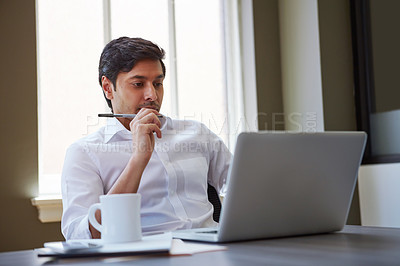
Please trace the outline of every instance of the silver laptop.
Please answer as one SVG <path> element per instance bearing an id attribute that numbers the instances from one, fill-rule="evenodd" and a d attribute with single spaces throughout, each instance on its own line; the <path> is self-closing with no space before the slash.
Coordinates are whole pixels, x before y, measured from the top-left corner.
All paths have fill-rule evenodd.
<path id="1" fill-rule="evenodd" d="M 223 201 L 219 227 L 182 230 L 173 232 L 173 237 L 189 240 L 212 242 L 225 242 L 333 232 L 341 230 L 346 222 L 367 137 L 364 132 L 280 133 L 274 132 L 247 132 L 239 135 L 228 175 L 227 194 Z"/>

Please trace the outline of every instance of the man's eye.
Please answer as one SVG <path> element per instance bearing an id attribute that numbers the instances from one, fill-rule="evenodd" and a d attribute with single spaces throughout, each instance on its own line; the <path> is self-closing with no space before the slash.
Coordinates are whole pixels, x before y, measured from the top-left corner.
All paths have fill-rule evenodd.
<path id="1" fill-rule="evenodd" d="M 132 84 L 136 87 L 140 87 L 143 86 L 143 83 L 134 83 Z"/>
<path id="2" fill-rule="evenodd" d="M 164 84 L 162 83 L 155 83 L 154 86 L 156 87 L 160 87 Z"/>

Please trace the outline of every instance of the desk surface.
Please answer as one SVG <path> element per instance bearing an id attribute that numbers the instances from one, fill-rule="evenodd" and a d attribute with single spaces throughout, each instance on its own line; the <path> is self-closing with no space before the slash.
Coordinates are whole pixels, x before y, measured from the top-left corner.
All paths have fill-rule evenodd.
<path id="1" fill-rule="evenodd" d="M 104 260 L 106 261 L 90 259 L 75 261 L 85 265 L 98 265 L 103 262 L 107 265 L 129 265 L 135 263 L 142 265 L 200 265 L 204 266 L 213 265 L 400 265 L 400 229 L 356 226 L 345 226 L 344 230 L 336 233 L 286 238 L 242 242 L 226 244 L 228 250 L 176 257 L 162 256 L 131 257 L 119 260 L 114 258 Z M 60 265 L 64 264 L 73 265 L 71 260 L 51 261 L 46 258 L 37 258 L 33 250 L 0 253 L 0 265 L 36 265 L 51 264 Z"/>

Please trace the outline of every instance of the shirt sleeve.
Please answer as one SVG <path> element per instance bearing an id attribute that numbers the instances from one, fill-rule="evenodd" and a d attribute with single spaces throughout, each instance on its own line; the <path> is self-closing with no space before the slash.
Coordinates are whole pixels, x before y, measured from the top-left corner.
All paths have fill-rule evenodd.
<path id="1" fill-rule="evenodd" d="M 208 182 L 221 194 L 225 193 L 225 186 L 227 179 L 228 172 L 229 166 L 231 162 L 232 155 L 231 153 L 223 141 L 217 135 L 210 131 L 209 132 L 209 145 L 210 161 L 208 175 Z"/>
<path id="2" fill-rule="evenodd" d="M 61 224 L 63 234 L 66 240 L 71 239 L 84 239 L 91 238 L 91 234 L 89 230 L 88 216 L 87 216 L 89 207 L 93 204 L 99 202 L 99 196 L 104 194 L 103 183 L 99 173 L 99 168 L 93 159 L 90 155 L 89 150 L 85 144 L 75 143 L 68 148 L 65 159 L 61 178 L 63 210 L 63 214 Z"/>

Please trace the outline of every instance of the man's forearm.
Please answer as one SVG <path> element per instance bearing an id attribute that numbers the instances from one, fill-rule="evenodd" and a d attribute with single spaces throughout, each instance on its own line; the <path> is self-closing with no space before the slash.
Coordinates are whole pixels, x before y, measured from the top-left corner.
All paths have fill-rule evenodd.
<path id="1" fill-rule="evenodd" d="M 137 193 L 137 192 L 143 172 L 148 162 L 143 162 L 139 161 L 132 157 L 129 161 L 123 172 L 121 174 L 108 193 L 109 194 L 133 193 Z"/>
<path id="2" fill-rule="evenodd" d="M 142 174 L 147 164 L 139 162 L 132 157 L 129 161 L 127 165 L 113 186 L 108 193 L 109 194 L 136 193 L 138 189 L 140 182 Z M 89 229 L 93 238 L 101 238 L 101 233 L 92 226 L 89 221 Z M 101 223 L 101 213 L 99 210 L 94 214 L 98 222 Z"/>

